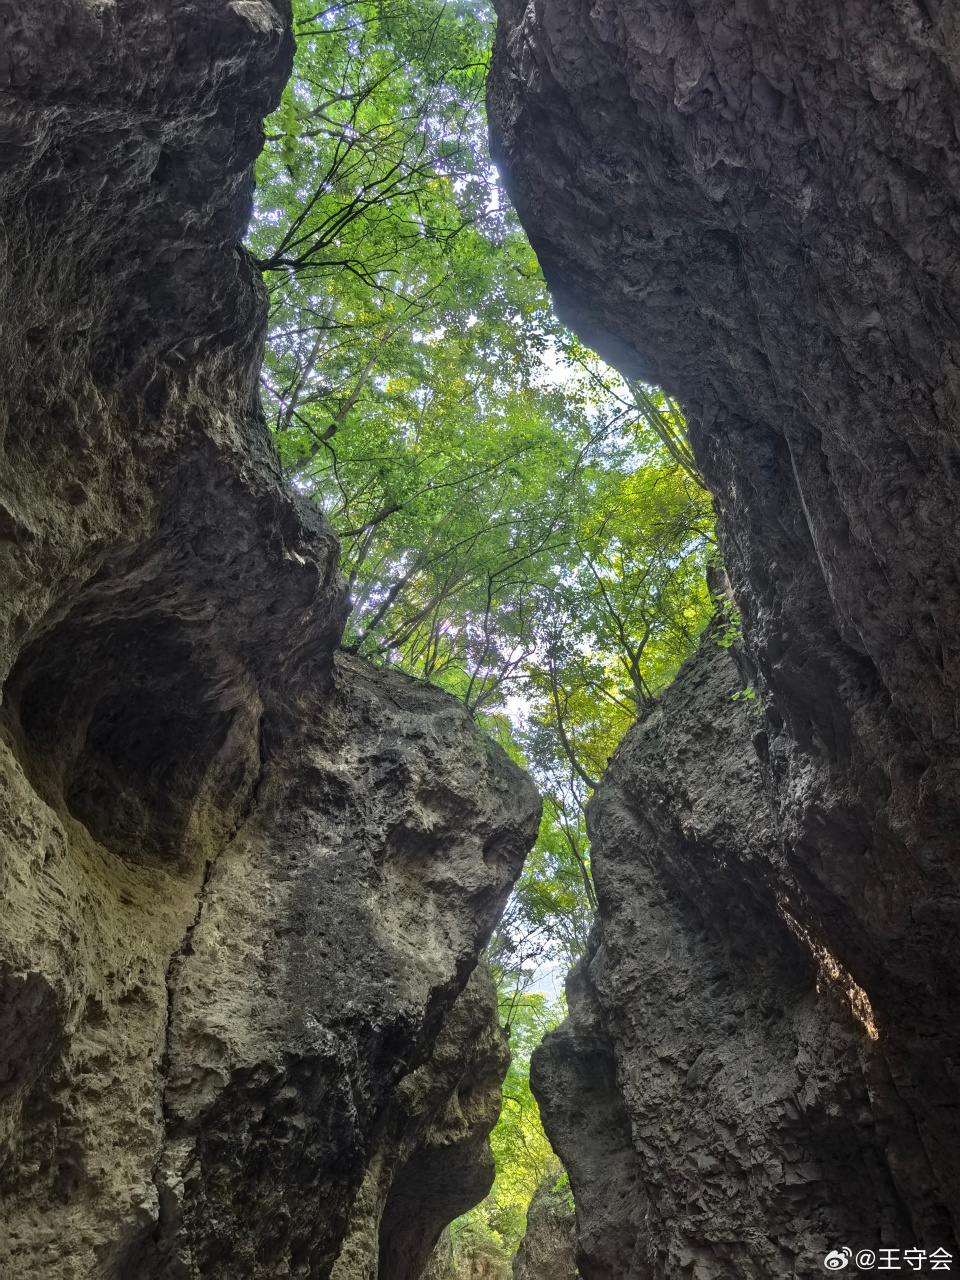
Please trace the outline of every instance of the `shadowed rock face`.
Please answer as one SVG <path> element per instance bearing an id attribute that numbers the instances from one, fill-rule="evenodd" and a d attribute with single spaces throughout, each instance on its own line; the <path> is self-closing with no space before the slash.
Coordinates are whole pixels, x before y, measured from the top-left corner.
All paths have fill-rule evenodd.
<path id="1" fill-rule="evenodd" d="M 377 1234 L 380 1212 L 369 1204 L 370 1164 L 384 1196 L 394 1194 L 406 1153 L 420 1157 L 431 1121 L 453 1145 L 456 1098 L 474 1073 L 485 1082 L 483 1113 L 489 1120 L 466 1146 L 458 1189 L 468 1208 L 488 1190 L 486 1138 L 498 1114 L 500 1087 L 507 1063 L 487 985 L 457 998 L 494 923 L 536 830 L 537 798 L 503 754 L 482 740 L 460 705 L 433 688 L 340 655 L 332 683 L 261 775 L 255 809 L 207 874 L 199 917 L 170 966 L 164 1090 L 164 1145 L 155 1176 L 160 1198 L 159 1228 L 136 1259 L 147 1275 L 177 1274 L 176 1263 L 208 1276 L 326 1274 L 361 1219 L 363 1235 Z M 352 1252 L 333 1269 L 339 1280 L 376 1277 L 378 1252 L 355 1267 Z M 459 1210 L 441 1216 L 433 1237 Z M 386 1250 L 392 1237 L 385 1228 L 378 1247 Z"/>
<path id="2" fill-rule="evenodd" d="M 437 1245 L 424 1270 L 421 1274 L 421 1280 L 457 1280 L 449 1228 L 442 1233 Z"/>
<path id="3" fill-rule="evenodd" d="M 402 1127 L 405 1137 L 402 1161 L 394 1171 L 380 1222 L 379 1275 L 394 1280 L 416 1280 L 428 1263 L 444 1227 L 488 1195 L 497 1172 L 488 1139 L 501 1111 L 503 1082 L 510 1060 L 507 1038 L 499 1023 L 499 1006 L 492 982 L 479 970 L 463 993 L 436 1046 L 431 1063 L 433 1078 L 444 1082 L 442 1107 L 434 1112 L 414 1147 L 410 1137 L 417 1135 L 417 1127 L 406 1121 Z M 424 1089 L 415 1072 L 406 1091 L 398 1093 L 404 1114 L 425 1109 L 419 1100 Z M 453 1090 L 444 1080 L 445 1063 L 459 1077 Z M 464 1044 L 472 1047 L 471 1057 L 463 1069 Z M 470 1017 L 470 1031 L 460 1025 Z"/>
<path id="4" fill-rule="evenodd" d="M 756 762 L 739 786 L 745 835 L 713 834 L 722 797 L 706 777 L 669 779 L 671 727 L 646 728 L 644 767 L 626 744 L 594 810 L 595 865 L 602 890 L 599 947 L 584 978 L 615 1063 L 618 1095 L 639 1160 L 635 1257 L 623 1251 L 594 1275 L 794 1275 L 782 1258 L 815 1256 L 818 1242 L 855 1244 L 867 1227 L 855 1204 L 839 1199 L 832 1218 L 788 1178 L 788 1138 L 764 1137 L 779 1156 L 766 1175 L 784 1204 L 760 1197 L 749 1228 L 716 1207 L 729 1169 L 682 1170 L 671 1152 L 668 1096 L 642 1063 L 675 1020 L 652 985 L 658 968 L 625 971 L 610 959 L 626 920 L 657 916 L 662 892 L 676 900 L 674 957 L 713 929 L 718 948 L 733 946 L 741 925 L 726 911 L 731 897 L 765 920 L 760 933 L 788 920 L 808 963 L 833 967 L 871 1015 L 877 1041 L 847 1015 L 867 1095 L 837 1096 L 799 1144 L 829 1164 L 845 1127 L 859 1116 L 879 1137 L 873 1241 L 955 1247 L 960 1194 L 958 1123 L 958 719 L 960 588 L 958 433 L 960 174 L 960 30 L 953 7 L 936 3 L 742 4 L 705 0 L 576 5 L 567 0 L 502 4 L 489 98 L 495 154 L 563 315 L 626 374 L 661 383 L 685 405 L 696 457 L 714 497 L 723 553 L 745 625 L 740 679 L 761 689 L 766 712 L 749 726 Z M 753 1142 L 750 1100 L 734 1103 L 719 1085 L 701 1106 L 706 1136 L 723 1123 L 733 1145 Z M 707 690 L 691 695 L 689 753 L 710 749 L 720 769 L 731 740 L 715 737 Z M 731 1013 L 719 989 L 698 992 L 689 1022 L 718 1029 Z M 794 1053 L 790 1036 L 754 1060 L 753 1076 L 784 1080 Z M 679 853 L 692 803 L 703 806 L 709 858 Z M 555 1133 L 566 1106 L 558 1065 L 542 1102 Z M 722 1245 L 697 1206 L 697 1195 L 730 1229 Z M 631 858 L 653 869 L 644 885 L 621 879 Z M 758 984 L 743 975 L 737 1000 L 757 1010 Z M 625 1025 L 644 1008 L 651 1021 L 643 1037 Z M 691 1042 L 670 1070 L 694 1069 Z M 814 1016 L 834 1022 L 823 991 Z M 581 1215 L 582 1241 L 598 1228 Z M 621 821 L 624 793 L 634 815 Z"/>
<path id="5" fill-rule="evenodd" d="M 54 0 L 43 6 L 0 2 L 0 367 L 0 902 L 0 1272 L 40 1278 L 329 1275 L 349 1229 L 371 1155 L 392 1124 L 402 1159 L 413 1157 L 476 1072 L 489 1096 L 503 1061 L 483 997 L 461 995 L 537 830 L 539 803 L 531 785 L 449 697 L 336 652 L 347 604 L 335 537 L 321 516 L 283 483 L 256 401 L 266 313 L 263 285 L 242 249 L 264 114 L 274 109 L 291 62 L 290 7 L 261 0 L 193 5 L 164 0 Z M 464 1171 L 464 1197 L 486 1173 L 480 1122 L 473 1146 L 481 1168 Z"/>
<path id="6" fill-rule="evenodd" d="M 914 1227 L 888 1163 L 890 1137 L 905 1121 L 862 996 L 826 955 L 815 958 L 797 923 L 777 907 L 777 893 L 791 875 L 778 856 L 753 743 L 757 720 L 733 695 L 743 682 L 731 657 L 710 634 L 653 712 L 627 735 L 605 776 L 590 816 L 603 920 L 588 961 L 568 983 L 571 1017 L 535 1054 L 532 1081 L 551 1136 L 576 1188 L 582 1272 L 588 1276 L 770 1277 L 823 1274 L 823 1254 L 843 1240 L 876 1249 L 883 1242 L 915 1243 Z M 903 1157 L 923 1157 L 900 1137 Z"/>
<path id="7" fill-rule="evenodd" d="M 528 1209 L 525 1236 L 515 1257 L 512 1270 L 513 1280 L 576 1280 L 576 1232 L 574 1212 L 569 1186 L 557 1186 L 559 1169 L 554 1171 L 539 1184 Z"/>

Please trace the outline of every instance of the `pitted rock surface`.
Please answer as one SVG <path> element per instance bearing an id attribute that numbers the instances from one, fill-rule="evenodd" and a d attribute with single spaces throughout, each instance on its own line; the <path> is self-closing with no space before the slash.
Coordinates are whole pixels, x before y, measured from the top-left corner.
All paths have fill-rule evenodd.
<path id="1" fill-rule="evenodd" d="M 436 1252 L 444 1227 L 483 1199 L 492 1188 L 496 1171 L 488 1136 L 499 1118 L 503 1098 L 502 1087 L 510 1061 L 507 1035 L 500 1026 L 497 993 L 488 975 L 479 968 L 458 1001 L 436 1046 L 427 1070 L 412 1075 L 397 1094 L 403 1118 L 399 1130 L 404 1136 L 385 1201 L 379 1227 L 379 1270 L 370 1273 L 397 1280 L 417 1280 Z M 431 1114 L 424 1105 L 423 1099 L 442 1098 L 442 1105 Z M 407 1119 L 421 1113 L 430 1123 L 418 1127 Z M 457 1083 L 452 1088 L 447 1079 L 451 1072 Z M 471 1054 L 464 1067 L 465 1047 Z"/>
<path id="2" fill-rule="evenodd" d="M 666 386 L 685 406 L 696 459 L 714 497 L 724 558 L 744 621 L 743 682 L 759 688 L 766 709 L 754 735 L 763 781 L 759 819 L 770 825 L 764 893 L 794 920 L 812 958 L 826 954 L 866 993 L 888 1082 L 874 1111 L 897 1110 L 885 1131 L 883 1164 L 916 1239 L 957 1252 L 960 1170 L 958 909 L 960 610 L 959 460 L 960 28 L 954 6 L 907 0 L 752 4 L 713 0 L 648 0 L 644 3 L 503 0 L 489 93 L 494 153 L 563 316 L 624 373 Z M 629 997 L 597 988 L 602 1023 Z M 654 1196 L 680 1193 L 654 1172 L 648 1189 Z M 609 850 L 605 844 L 595 862 L 601 882 Z M 703 1186 L 719 1185 L 717 1172 L 704 1169 Z M 809 1239 L 821 1228 L 810 1210 Z"/>
<path id="3" fill-rule="evenodd" d="M 569 1020 L 535 1053 L 531 1078 L 549 1136 L 570 1171 L 580 1222 L 580 1267 L 584 1276 L 805 1277 L 823 1275 L 823 1256 L 840 1241 L 875 1249 L 895 1239 L 903 1249 L 916 1242 L 908 1208 L 889 1163 L 890 1134 L 904 1124 L 903 1104 L 896 1096 L 862 996 L 828 956 L 811 957 L 809 941 L 781 906 L 782 884 L 792 880 L 778 855 L 753 742 L 757 720 L 735 695 L 743 681 L 730 654 L 710 634 L 653 712 L 626 735 L 590 809 L 593 859 L 602 918 L 589 958 L 568 982 Z M 914 1174 L 926 1168 L 923 1153 L 908 1124 L 898 1136 L 901 1162 L 912 1161 Z"/>
<path id="4" fill-rule="evenodd" d="M 390 1123 L 404 1159 L 419 1149 L 473 1069 L 494 1092 L 497 1034 L 464 989 L 537 829 L 539 803 L 531 785 L 451 698 L 419 683 L 335 653 L 348 605 L 335 535 L 282 479 L 256 396 L 266 321 L 265 289 L 242 248 L 264 115 L 275 108 L 291 64 L 290 9 L 283 0 L 0 2 L 0 10 L 0 621 L 0 1274 L 48 1279 L 328 1276 L 346 1238 L 371 1155 Z M 480 1118 L 472 1147 L 476 1188 L 488 1166 Z M 411 1077 L 423 1081 L 421 1106 L 401 1111 Z"/>
<path id="5" fill-rule="evenodd" d="M 512 1271 L 513 1280 L 577 1280 L 576 1256 L 577 1246 L 575 1217 L 572 1199 L 567 1181 L 561 1181 L 562 1170 L 556 1168 L 545 1176 L 537 1187 L 528 1209 L 525 1236 L 514 1259 Z"/>

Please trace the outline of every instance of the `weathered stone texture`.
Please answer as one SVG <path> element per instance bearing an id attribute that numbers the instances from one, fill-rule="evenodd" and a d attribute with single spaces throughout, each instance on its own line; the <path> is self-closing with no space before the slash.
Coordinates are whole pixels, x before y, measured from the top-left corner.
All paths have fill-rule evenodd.
<path id="1" fill-rule="evenodd" d="M 827 952 L 867 995 L 879 1036 L 867 1076 L 872 1120 L 882 1128 L 883 1165 L 914 1237 L 933 1246 L 956 1242 L 960 1204 L 958 895 L 960 626 L 960 405 L 960 141 L 960 31 L 954 6 L 910 1 L 733 3 L 729 0 L 654 0 L 586 6 L 569 0 L 503 1 L 489 95 L 495 155 L 563 315 L 626 373 L 658 382 L 680 398 L 688 415 L 694 452 L 715 499 L 723 554 L 745 622 L 743 677 L 762 690 L 767 710 L 753 732 L 763 783 L 750 784 L 769 834 L 751 863 L 725 843 L 725 877 L 714 883 L 698 861 L 673 882 L 691 914 L 670 926 L 692 947 L 724 893 L 750 897 L 795 921 L 812 957 Z M 617 1023 L 611 1044 L 638 1151 L 648 1144 L 663 1157 L 662 1174 L 645 1169 L 651 1195 L 677 1197 L 686 1185 L 658 1139 L 639 1135 L 637 1069 L 619 1007 L 647 996 L 600 979 L 614 915 L 639 915 L 660 889 L 635 887 L 638 899 L 605 898 L 599 952 L 589 968 L 603 1025 Z M 647 848 L 633 829 L 608 837 L 610 790 L 600 799 L 595 867 L 601 884 L 616 861 Z M 620 1256 L 614 1275 L 657 1265 L 659 1246 L 680 1249 L 682 1232 L 672 1216 L 668 1226 L 647 1226 L 636 1264 Z M 786 1042 L 756 1067 L 764 1073 L 785 1071 Z M 812 1206 L 804 1211 L 808 1243 L 827 1226 Z M 705 1222 L 691 1231 L 698 1248 L 715 1248 Z M 636 792 L 637 824 L 652 824 L 644 793 Z M 763 1209 L 764 1229 L 772 1240 L 783 1218 Z M 696 1251 L 672 1273 L 700 1275 Z M 761 1258 L 754 1244 L 737 1243 L 730 1254 Z M 725 1120 L 739 1134 L 751 1108 Z M 720 1174 L 707 1168 L 703 1187 L 720 1186 Z M 710 1005 L 718 1022 L 728 1014 L 718 997 Z M 713 913 L 720 938 L 736 931 Z M 855 1104 L 838 1102 L 840 1128 Z M 675 834 L 658 856 L 669 865 Z M 611 788 L 632 788 L 622 771 Z"/>
<path id="2" fill-rule="evenodd" d="M 428 1263 L 444 1227 L 481 1201 L 492 1188 L 496 1170 L 488 1138 L 501 1113 L 503 1083 L 510 1061 L 507 1038 L 499 1023 L 499 1003 L 491 980 L 479 970 L 452 1012 L 434 1051 L 430 1075 L 416 1072 L 398 1093 L 403 1119 L 402 1159 L 394 1170 L 379 1227 L 379 1274 L 392 1280 L 416 1280 Z M 442 1105 L 430 1112 L 423 1105 L 422 1098 L 441 1097 Z M 428 1125 L 411 1123 L 416 1113 L 430 1119 Z M 465 1045 L 471 1053 L 464 1067 Z M 451 1072 L 456 1085 L 447 1082 Z"/>
<path id="3" fill-rule="evenodd" d="M 562 1170 L 555 1168 L 538 1185 L 528 1209 L 525 1235 L 513 1263 L 513 1280 L 576 1280 L 577 1273 L 576 1258 L 577 1245 L 575 1217 L 569 1188 L 566 1184 L 560 1185 L 559 1180 Z"/>
<path id="4" fill-rule="evenodd" d="M 786 1277 L 820 1275 L 826 1250 L 846 1241 L 867 1247 L 915 1241 L 910 1217 L 887 1163 L 890 1133 L 904 1124 L 862 994 L 824 955 L 818 959 L 777 903 L 793 879 L 778 855 L 753 742 L 758 721 L 735 695 L 743 681 L 731 657 L 710 635 L 653 712 L 629 733 L 613 759 L 590 814 L 602 924 L 589 959 L 569 983 L 571 1018 L 535 1055 L 532 1080 L 551 1139 L 569 1168 L 581 1221 L 581 1265 L 586 1276 Z M 923 1155 L 908 1125 L 898 1136 L 903 1156 L 923 1168 Z"/>
<path id="5" fill-rule="evenodd" d="M 500 1059 L 476 995 L 457 1003 L 536 831 L 539 804 L 531 785 L 446 695 L 335 652 L 347 606 L 335 537 L 316 509 L 298 500 L 281 478 L 256 401 L 266 313 L 263 286 L 242 248 L 263 115 L 275 107 L 292 55 L 287 3 L 53 0 L 43 5 L 0 1 L 0 609 L 0 1273 L 41 1278 L 329 1275 L 373 1149 L 418 1079 L 423 1097 L 402 1140 L 415 1151 L 428 1117 L 435 1123 L 473 1070 L 489 1095 L 472 1147 L 484 1172 L 482 1128 Z"/>
<path id="6" fill-rule="evenodd" d="M 421 1276 L 421 1280 L 457 1280 L 453 1254 L 452 1242 L 448 1228 L 442 1234 Z"/>
<path id="7" fill-rule="evenodd" d="M 342 655 L 336 659 L 333 682 L 264 767 L 254 812 L 212 867 L 203 891 L 200 915 L 169 972 L 170 1010 L 164 1080 L 165 1142 L 156 1177 L 160 1192 L 160 1226 L 145 1251 L 147 1274 L 175 1274 L 174 1259 L 211 1276 L 303 1274 L 325 1276 L 347 1240 L 351 1254 L 332 1273 L 344 1280 L 377 1277 L 379 1255 L 398 1248 L 389 1199 L 405 1190 L 404 1158 L 426 1160 L 432 1153 L 428 1123 L 436 1120 L 438 1146 L 464 1139 L 460 1195 L 468 1208 L 489 1189 L 487 1135 L 495 1122 L 506 1061 L 492 999 L 482 982 L 454 1005 L 536 833 L 537 797 L 497 747 L 482 741 L 462 707 L 436 689 Z M 476 1133 L 456 1132 L 459 1090 L 468 1095 L 474 1075 L 484 1085 Z M 429 1250 L 449 1217 L 439 1206 Z M 378 1243 L 361 1266 L 359 1238 Z M 377 1238 L 383 1198 L 388 1220 Z"/>

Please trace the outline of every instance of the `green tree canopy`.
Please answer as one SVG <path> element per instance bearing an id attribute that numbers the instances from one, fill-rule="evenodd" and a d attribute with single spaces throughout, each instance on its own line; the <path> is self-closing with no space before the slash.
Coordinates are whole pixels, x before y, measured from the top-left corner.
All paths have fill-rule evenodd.
<path id="1" fill-rule="evenodd" d="M 294 75 L 272 120 L 258 175 L 257 216 L 250 242 L 268 280 L 273 308 L 263 394 L 284 466 L 294 485 L 322 505 L 340 534 L 354 605 L 345 641 L 375 661 L 395 663 L 451 689 L 475 712 L 509 717 L 523 755 L 549 789 L 552 818 L 576 863 L 578 810 L 623 729 L 670 677 L 692 644 L 709 608 L 702 570 L 713 543 L 710 507 L 696 475 L 677 408 L 658 391 L 625 384 L 558 327 L 532 251 L 500 193 L 487 152 L 482 96 L 491 32 L 490 10 L 461 0 L 341 0 L 322 8 L 300 1 L 296 7 L 298 50 Z M 518 695 L 528 706 L 524 717 L 514 715 Z"/>

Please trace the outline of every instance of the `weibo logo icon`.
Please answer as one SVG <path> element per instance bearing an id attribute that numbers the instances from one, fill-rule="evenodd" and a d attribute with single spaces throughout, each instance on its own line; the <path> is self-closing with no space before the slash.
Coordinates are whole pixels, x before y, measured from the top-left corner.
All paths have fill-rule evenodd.
<path id="1" fill-rule="evenodd" d="M 852 1249 L 845 1247 L 840 1250 L 833 1250 L 826 1255 L 824 1259 L 824 1267 L 830 1271 L 838 1271 L 846 1268 L 848 1265 L 852 1256 Z"/>

